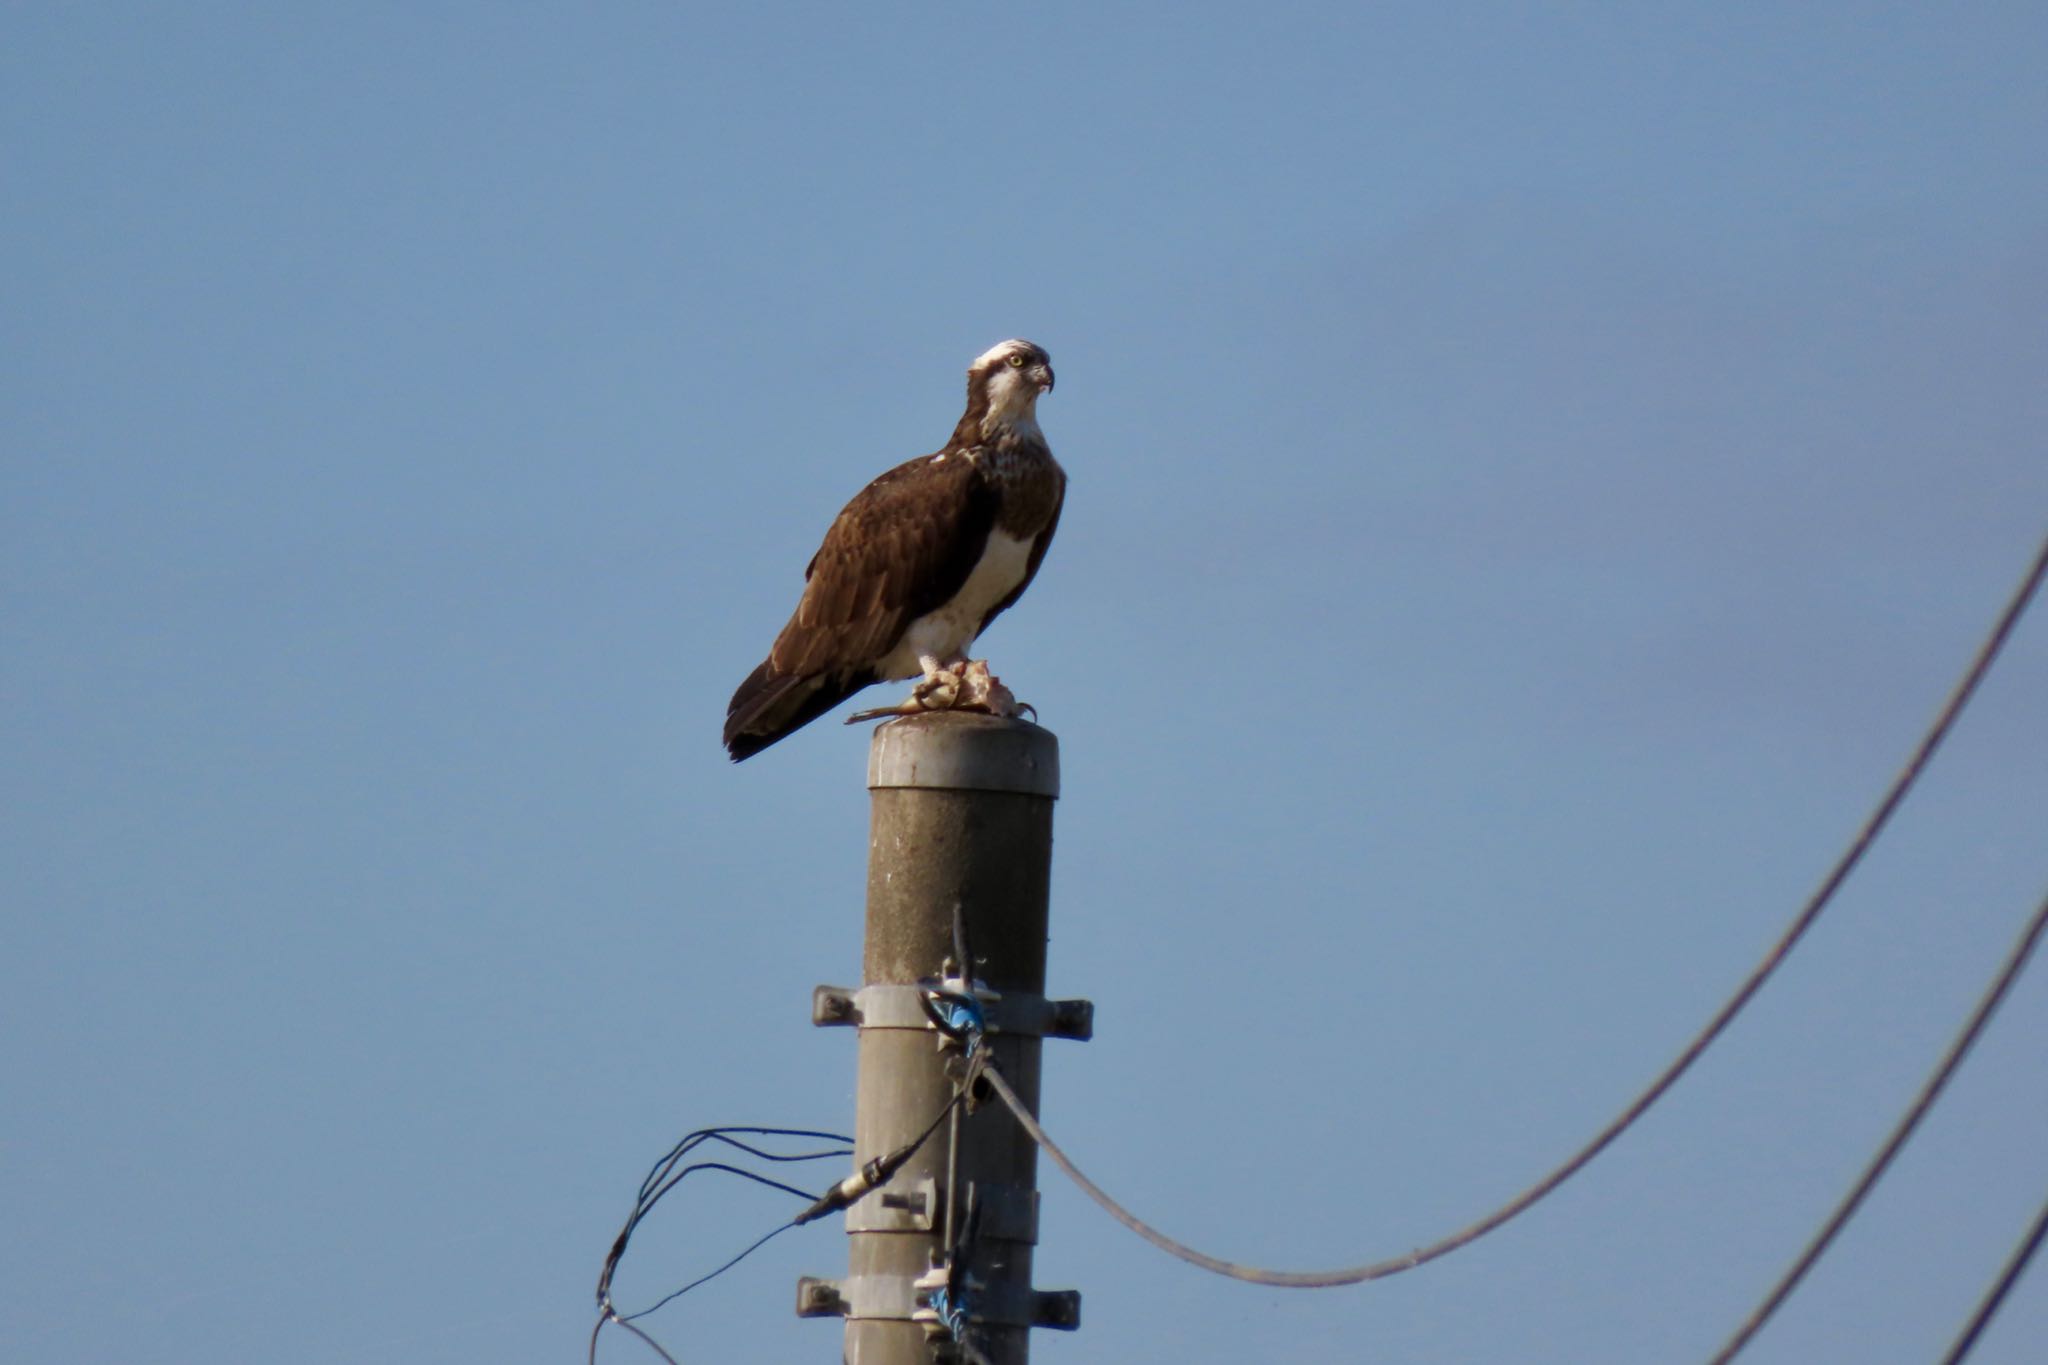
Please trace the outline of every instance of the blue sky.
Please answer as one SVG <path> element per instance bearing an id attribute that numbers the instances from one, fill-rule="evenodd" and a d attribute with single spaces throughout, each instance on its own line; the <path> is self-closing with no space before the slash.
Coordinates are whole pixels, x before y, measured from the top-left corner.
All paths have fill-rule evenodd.
<path id="1" fill-rule="evenodd" d="M 1074 482 L 1047 567 L 985 652 L 1063 741 L 1051 985 L 1097 1001 L 1097 1039 L 1049 1052 L 1044 1119 L 1093 1175 L 1166 1230 L 1229 1258 L 1302 1268 L 1393 1255 L 1476 1217 L 1568 1153 L 1634 1093 L 1733 988 L 1875 802 L 2047 530 L 2048 22 L 2035 6 L 877 6 L 11 7 L 0 25 L 6 379 L 0 382 L 0 882 L 0 1351 L 26 1361 L 579 1359 L 596 1271 L 647 1162 L 703 1123 L 850 1124 L 852 1048 L 807 1024 L 810 986 L 858 975 L 866 735 L 827 721 L 736 769 L 717 748 L 724 701 L 780 626 L 822 527 L 866 478 L 945 440 L 971 356 L 1012 334 L 1047 345 L 1061 377 L 1040 415 Z M 1133 1241 L 1046 1172 L 1040 1284 L 1084 1291 L 1084 1329 L 1035 1341 L 1038 1360 L 1631 1362 L 1705 1359 L 1799 1249 L 1943 1048 L 2048 880 L 2048 621 L 2030 619 L 1901 819 L 1807 945 L 1691 1078 L 1595 1166 L 1507 1230 L 1424 1270 L 1361 1289 L 1293 1295 L 1214 1281 Z M 2048 1190 L 2048 980 L 2033 974 L 1862 1216 L 1744 1359 L 1924 1361 L 1940 1353 Z M 653 1324 L 683 1360 L 829 1359 L 837 1327 L 791 1317 L 794 1276 L 843 1270 L 844 1239 L 825 1224 L 788 1237 Z M 705 1187 L 677 1197 L 621 1275 L 622 1299 L 658 1297 L 789 1215 L 770 1193 Z M 2048 1331 L 2048 1280 L 2037 1267 L 1972 1360 L 2019 1363 Z"/>

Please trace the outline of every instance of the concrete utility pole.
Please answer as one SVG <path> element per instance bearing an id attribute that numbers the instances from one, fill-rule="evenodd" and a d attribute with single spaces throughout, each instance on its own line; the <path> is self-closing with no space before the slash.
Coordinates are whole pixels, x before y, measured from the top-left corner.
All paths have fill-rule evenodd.
<path id="1" fill-rule="evenodd" d="M 959 976 L 981 982 L 990 1058 L 1034 1112 L 1038 1109 L 1042 1036 L 1088 1037 L 1093 1007 L 1086 1001 L 1046 1001 L 1044 993 L 1053 806 L 1059 785 L 1057 738 L 1034 724 L 965 712 L 937 712 L 884 724 L 875 733 L 869 763 L 872 816 L 863 983 L 859 992 L 821 986 L 814 996 L 814 1023 L 859 1026 L 856 1167 L 914 1141 L 955 1096 L 963 1053 L 929 1018 L 918 982 Z M 1079 1294 L 1034 1292 L 1030 1277 L 1037 1234 L 1036 1147 L 998 1101 L 945 1123 L 892 1178 L 847 1210 L 850 1274 L 842 1281 L 805 1278 L 798 1287 L 801 1316 L 845 1316 L 845 1365 L 928 1365 L 933 1361 L 971 1360 L 929 1309 L 950 1246 L 960 1250 L 970 1348 L 993 1365 L 1026 1365 L 1029 1327 L 1078 1327 Z M 956 917 L 973 963 L 955 961 Z"/>

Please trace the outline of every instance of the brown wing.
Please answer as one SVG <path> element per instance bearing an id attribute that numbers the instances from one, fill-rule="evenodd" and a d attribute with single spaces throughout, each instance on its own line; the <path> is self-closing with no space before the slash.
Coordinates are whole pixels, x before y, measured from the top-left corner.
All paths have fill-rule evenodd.
<path id="1" fill-rule="evenodd" d="M 911 621 L 949 600 L 966 580 L 983 553 L 1000 498 L 970 462 L 955 453 L 940 459 L 928 456 L 903 464 L 874 480 L 840 512 L 806 571 L 806 586 L 794 613 L 775 643 L 768 660 L 772 672 L 783 675 L 866 674 L 893 648 Z"/>
<path id="2" fill-rule="evenodd" d="M 1000 498 L 967 459 L 949 453 L 943 461 L 929 455 L 903 464 L 876 479 L 841 511 L 806 570 L 804 594 L 766 659 L 737 689 L 728 708 L 723 740 L 734 761 L 747 757 L 828 711 L 878 678 L 877 666 L 912 621 L 953 597 L 981 558 Z"/>

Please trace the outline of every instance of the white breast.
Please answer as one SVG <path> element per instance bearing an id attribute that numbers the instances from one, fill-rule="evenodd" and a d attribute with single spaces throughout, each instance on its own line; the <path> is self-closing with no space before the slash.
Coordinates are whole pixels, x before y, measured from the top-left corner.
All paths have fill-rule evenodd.
<path id="1" fill-rule="evenodd" d="M 964 656 L 987 613 L 1021 584 L 1027 574 L 1032 542 L 992 529 L 981 559 L 951 601 L 912 622 L 897 647 L 882 664 L 883 676 L 892 680 L 921 674 L 920 655 L 932 655 L 945 663 Z"/>

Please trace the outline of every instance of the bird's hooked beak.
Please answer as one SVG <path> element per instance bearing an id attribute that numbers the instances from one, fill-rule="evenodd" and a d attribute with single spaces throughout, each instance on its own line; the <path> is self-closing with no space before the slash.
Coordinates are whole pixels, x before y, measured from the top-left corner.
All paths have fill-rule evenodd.
<path id="1" fill-rule="evenodd" d="M 1055 382 L 1054 372 L 1049 364 L 1038 364 L 1031 368 L 1030 375 L 1036 383 L 1040 394 L 1048 393 L 1053 390 Z"/>

